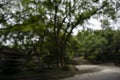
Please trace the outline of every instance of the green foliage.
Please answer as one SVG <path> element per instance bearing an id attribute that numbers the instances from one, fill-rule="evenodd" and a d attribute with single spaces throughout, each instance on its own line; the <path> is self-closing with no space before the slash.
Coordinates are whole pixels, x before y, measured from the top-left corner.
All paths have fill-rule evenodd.
<path id="1" fill-rule="evenodd" d="M 119 60 L 120 50 L 120 45 L 118 44 L 119 42 L 120 41 L 118 36 L 120 32 L 118 31 L 120 30 L 113 30 L 109 27 L 105 28 L 104 30 L 100 30 L 94 31 L 92 32 L 88 30 L 89 31 L 83 31 L 79 32 L 77 36 L 74 36 L 77 42 L 78 43 L 74 45 L 78 47 L 75 50 L 74 52 L 74 46 L 73 44 L 69 45 L 71 46 L 71 50 L 69 50 L 72 54 L 72 56 L 77 57 L 82 56 L 87 59 L 95 63 L 99 62 L 114 61 L 118 64 L 119 64 L 120 58 Z M 74 41 L 71 42 L 75 43 Z M 72 49 L 73 51 L 73 52 L 71 51 Z"/>
<path id="2" fill-rule="evenodd" d="M 74 66 L 72 65 L 66 65 L 62 67 L 62 70 L 67 71 L 75 71 L 76 70 Z"/>
<path id="3" fill-rule="evenodd" d="M 113 47 L 111 43 L 113 39 L 112 40 L 113 34 L 108 30 L 103 31 L 106 33 L 101 34 L 101 32 L 81 31 L 78 35 L 74 37 L 72 36 L 72 32 L 77 26 L 85 24 L 84 20 L 85 21 L 89 20 L 93 15 L 100 16 L 107 15 L 108 17 L 112 17 L 112 19 L 115 19 L 117 14 L 116 15 L 115 5 L 111 6 L 112 2 L 102 1 L 104 2 L 98 3 L 101 1 L 97 0 L 46 0 L 21 0 L 13 1 L 15 0 L 10 0 L 10 2 L 6 2 L 2 1 L 0 2 L 3 2 L 2 7 L 0 7 L 1 12 L 2 16 L 0 16 L 0 23 L 4 28 L 0 33 L 0 34 L 4 36 L 3 38 L 1 35 L 2 40 L 1 41 L 1 45 L 4 42 L 10 41 L 11 45 L 9 46 L 15 47 L 24 51 L 27 56 L 29 56 L 30 57 L 25 59 L 32 61 L 34 57 L 36 57 L 34 60 L 38 61 L 38 68 L 41 63 L 44 63 L 51 66 L 51 65 L 55 64 L 61 67 L 64 65 L 65 61 L 66 61 L 74 56 L 83 56 L 87 58 L 89 58 L 89 56 L 93 58 L 97 58 L 96 56 L 100 53 L 102 54 L 103 52 L 108 53 L 107 51 L 111 49 Z M 107 21 L 103 21 L 103 25 L 108 25 L 109 23 Z M 115 45 L 116 44 L 118 42 L 114 41 Z M 97 13 L 101 12 L 99 15 Z M 98 33 L 99 35 L 95 34 Z M 106 46 L 111 45 L 108 47 Z M 119 52 L 119 50 L 116 51 Z"/>
<path id="4" fill-rule="evenodd" d="M 37 66 L 37 62 L 36 64 L 35 61 L 30 61 L 26 63 L 25 62 L 24 68 L 26 68 L 28 70 L 35 70 Z"/>

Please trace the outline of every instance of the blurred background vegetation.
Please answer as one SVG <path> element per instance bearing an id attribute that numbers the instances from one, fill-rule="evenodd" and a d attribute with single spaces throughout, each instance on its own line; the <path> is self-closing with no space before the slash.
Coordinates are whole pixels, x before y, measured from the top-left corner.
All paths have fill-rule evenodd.
<path id="1" fill-rule="evenodd" d="M 44 71 L 43 72 L 47 69 L 58 69 L 67 70 L 72 69 L 75 67 L 70 64 L 82 64 L 87 63 L 85 64 L 93 63 L 98 64 L 96 63 L 113 62 L 117 65 L 118 65 L 120 64 L 120 29 L 114 29 L 114 26 L 119 28 L 119 25 L 114 25 L 118 23 L 119 23 L 119 14 L 120 4 L 119 0 L 118 1 L 110 0 L 103 1 L 99 0 L 3 0 L 1 1 L 0 2 L 0 72 L 3 73 L 8 74 L 15 73 L 15 74 L 20 71 L 29 71 L 34 70 L 40 72 Z M 97 30 L 92 29 L 84 26 L 88 25 L 92 25 L 89 22 L 90 19 L 94 19 L 100 21 L 101 25 L 101 29 Z M 82 29 L 78 31 L 77 35 L 74 35 L 74 34 L 73 30 L 79 27 L 83 28 Z M 96 27 L 98 26 L 93 26 Z"/>

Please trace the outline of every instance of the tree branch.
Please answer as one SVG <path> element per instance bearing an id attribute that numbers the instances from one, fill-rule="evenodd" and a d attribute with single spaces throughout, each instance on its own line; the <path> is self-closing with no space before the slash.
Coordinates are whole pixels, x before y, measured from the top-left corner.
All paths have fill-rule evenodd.
<path id="1" fill-rule="evenodd" d="M 66 37 L 64 43 L 65 41 L 66 43 L 69 38 L 73 30 L 77 25 L 82 23 L 82 21 L 83 23 L 85 19 L 86 20 L 90 18 L 90 17 L 94 15 L 100 10 L 106 6 L 104 5 L 101 6 L 101 7 L 93 11 L 91 11 L 91 14 L 86 17 L 83 16 L 84 13 L 82 13 L 79 17 L 78 21 L 74 24 L 71 24 L 72 28 L 71 27 L 70 33 L 69 31 Z"/>

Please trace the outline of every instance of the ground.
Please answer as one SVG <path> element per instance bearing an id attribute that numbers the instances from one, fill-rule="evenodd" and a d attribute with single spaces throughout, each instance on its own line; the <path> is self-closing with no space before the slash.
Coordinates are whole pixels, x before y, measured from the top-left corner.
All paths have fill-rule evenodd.
<path id="1" fill-rule="evenodd" d="M 112 63 L 106 63 L 108 64 L 96 65 L 86 65 L 78 66 L 76 67 L 82 69 L 93 68 L 98 67 L 102 69 L 103 69 L 103 70 L 96 72 L 83 74 L 79 75 L 75 75 L 74 77 L 64 78 L 66 79 L 60 79 L 63 80 L 120 80 L 120 68 L 119 67 L 115 67 Z"/>
<path id="2" fill-rule="evenodd" d="M 0 80 L 120 80 L 120 71 L 119 67 L 114 66 L 114 64 L 112 63 L 106 63 L 108 64 L 92 65 L 93 64 L 85 65 L 76 65 L 76 68 L 79 70 L 75 71 L 63 71 L 59 69 L 47 70 L 43 71 L 45 72 L 40 73 L 32 72 L 33 71 L 23 73 L 16 75 L 13 76 L 13 78 L 10 76 L 1 76 L 0 74 Z"/>

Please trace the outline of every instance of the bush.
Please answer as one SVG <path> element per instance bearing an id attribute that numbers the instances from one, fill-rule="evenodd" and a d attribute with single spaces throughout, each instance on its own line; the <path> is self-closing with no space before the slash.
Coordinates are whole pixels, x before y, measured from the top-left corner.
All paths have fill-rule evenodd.
<path id="1" fill-rule="evenodd" d="M 64 65 L 66 66 L 62 67 L 62 70 L 67 71 L 75 71 L 77 69 L 72 65 Z"/>
<path id="2" fill-rule="evenodd" d="M 25 64 L 25 68 L 28 70 L 33 70 L 37 67 L 37 63 L 34 62 L 34 61 L 30 61 Z"/>

